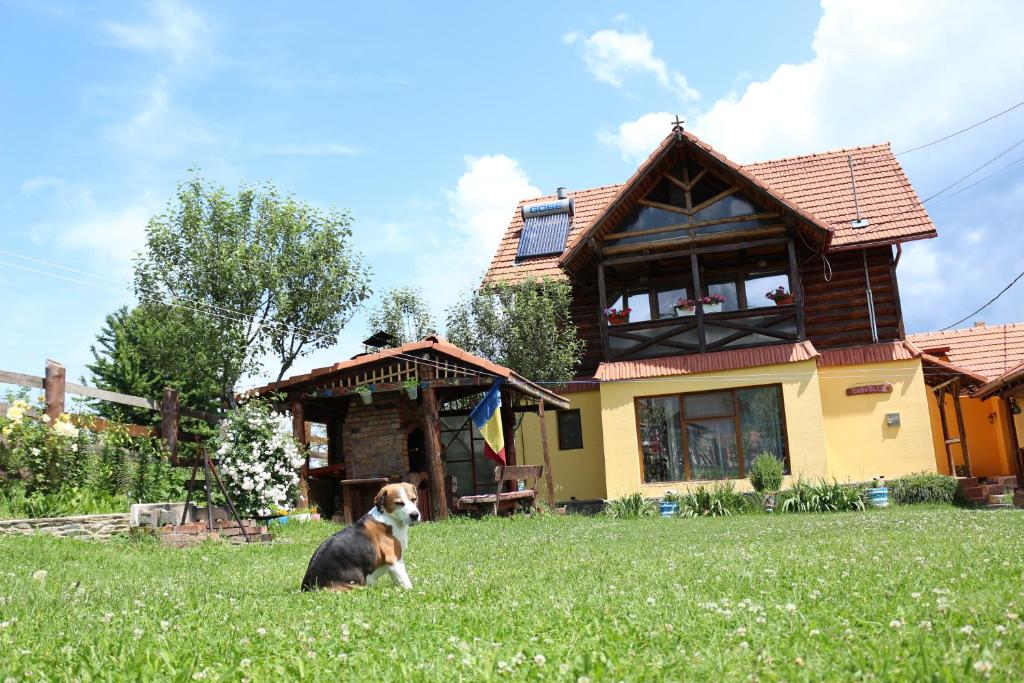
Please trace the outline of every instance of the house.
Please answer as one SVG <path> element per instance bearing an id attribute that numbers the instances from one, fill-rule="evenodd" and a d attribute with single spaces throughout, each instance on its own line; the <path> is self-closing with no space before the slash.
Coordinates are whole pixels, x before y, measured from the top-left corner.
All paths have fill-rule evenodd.
<path id="1" fill-rule="evenodd" d="M 1024 484 L 1019 478 L 1024 472 L 1024 454 L 1020 451 L 1021 436 L 1024 432 L 1020 402 L 1024 400 L 1021 378 L 1024 362 L 1024 323 L 993 325 L 977 322 L 970 328 L 909 335 L 908 340 L 922 352 L 929 384 L 933 389 L 934 399 L 929 402 L 938 472 L 1002 482 L 1016 474 L 1017 485 Z"/>
<path id="2" fill-rule="evenodd" d="M 740 166 L 677 125 L 625 183 L 575 191 L 519 202 L 485 276 L 486 284 L 550 277 L 568 281 L 573 287 L 572 317 L 587 347 L 575 381 L 559 390 L 571 407 L 545 415 L 547 432 L 558 437 L 551 458 L 559 501 L 612 498 L 635 492 L 654 497 L 700 483 L 735 480 L 742 489 L 749 464 L 761 453 L 782 460 L 787 475 L 861 482 L 880 474 L 889 477 L 936 468 L 924 353 L 905 336 L 897 276 L 903 242 L 936 237 L 936 230 L 887 143 Z M 516 444 L 521 462 L 534 464 L 540 456 L 538 415 L 526 414 Z"/>

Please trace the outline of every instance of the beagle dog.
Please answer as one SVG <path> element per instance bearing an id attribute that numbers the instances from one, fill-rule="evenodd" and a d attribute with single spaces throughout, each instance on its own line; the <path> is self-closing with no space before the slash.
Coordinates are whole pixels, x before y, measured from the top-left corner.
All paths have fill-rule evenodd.
<path id="1" fill-rule="evenodd" d="M 325 540 L 313 554 L 301 585 L 302 590 L 313 590 L 319 588 L 335 591 L 345 591 L 357 586 L 372 585 L 386 570 L 395 584 L 407 589 L 412 587 L 403 560 L 403 552 L 408 542 L 409 527 L 419 521 L 420 514 L 416 505 L 417 491 L 414 485 L 406 483 L 385 485 L 376 495 L 373 508 L 363 517 Z"/>

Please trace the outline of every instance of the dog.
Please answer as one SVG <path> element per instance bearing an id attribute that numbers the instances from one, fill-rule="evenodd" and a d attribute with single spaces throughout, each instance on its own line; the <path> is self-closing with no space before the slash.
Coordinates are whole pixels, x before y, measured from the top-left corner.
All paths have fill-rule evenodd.
<path id="1" fill-rule="evenodd" d="M 384 572 L 388 572 L 396 585 L 409 590 L 412 586 L 404 564 L 403 553 L 408 543 L 409 528 L 420 520 L 420 514 L 416 505 L 417 491 L 413 484 L 399 483 L 383 486 L 375 497 L 373 508 L 357 521 L 331 536 L 320 545 L 311 558 L 301 585 L 303 591 L 319 589 L 346 591 L 358 586 L 372 585 Z"/>

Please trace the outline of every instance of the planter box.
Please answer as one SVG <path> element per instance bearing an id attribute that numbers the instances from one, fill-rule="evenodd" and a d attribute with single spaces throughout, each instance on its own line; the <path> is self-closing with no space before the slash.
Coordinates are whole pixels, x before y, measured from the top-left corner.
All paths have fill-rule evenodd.
<path id="1" fill-rule="evenodd" d="M 874 507 L 889 507 L 888 488 L 886 487 L 873 487 L 866 490 L 869 504 Z"/>
<path id="2" fill-rule="evenodd" d="M 705 314 L 716 313 L 721 312 L 723 304 L 721 303 L 715 303 L 711 304 L 703 304 L 703 310 Z"/>
<path id="3" fill-rule="evenodd" d="M 794 304 L 795 298 L 793 295 L 789 295 L 789 296 L 778 298 L 774 300 L 777 306 Z"/>
<path id="4" fill-rule="evenodd" d="M 687 308 L 676 306 L 674 310 L 677 317 L 691 316 L 695 315 L 695 308 Z"/>
<path id="5" fill-rule="evenodd" d="M 418 396 L 418 385 L 409 387 L 408 385 L 403 388 L 407 396 L 410 400 L 416 400 Z"/>
<path id="6" fill-rule="evenodd" d="M 370 405 L 372 402 L 372 392 L 363 393 L 361 392 L 357 392 L 361 400 L 364 405 Z"/>
<path id="7" fill-rule="evenodd" d="M 988 496 L 989 504 L 993 505 L 997 505 L 1012 504 L 1013 500 L 1012 494 L 992 494 Z"/>
<path id="8" fill-rule="evenodd" d="M 618 316 L 612 317 L 610 316 L 607 318 L 609 325 L 623 325 L 629 323 L 629 316 Z"/>

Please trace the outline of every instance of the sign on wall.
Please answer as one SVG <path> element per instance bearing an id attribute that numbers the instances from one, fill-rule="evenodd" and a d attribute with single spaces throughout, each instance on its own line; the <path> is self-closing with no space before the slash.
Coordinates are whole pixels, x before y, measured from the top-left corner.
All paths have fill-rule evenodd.
<path id="1" fill-rule="evenodd" d="M 892 393 L 893 389 L 892 385 L 888 383 L 883 383 L 884 384 L 861 385 L 863 386 L 850 387 L 846 389 L 846 395 L 851 396 L 867 394 L 885 394 Z"/>

